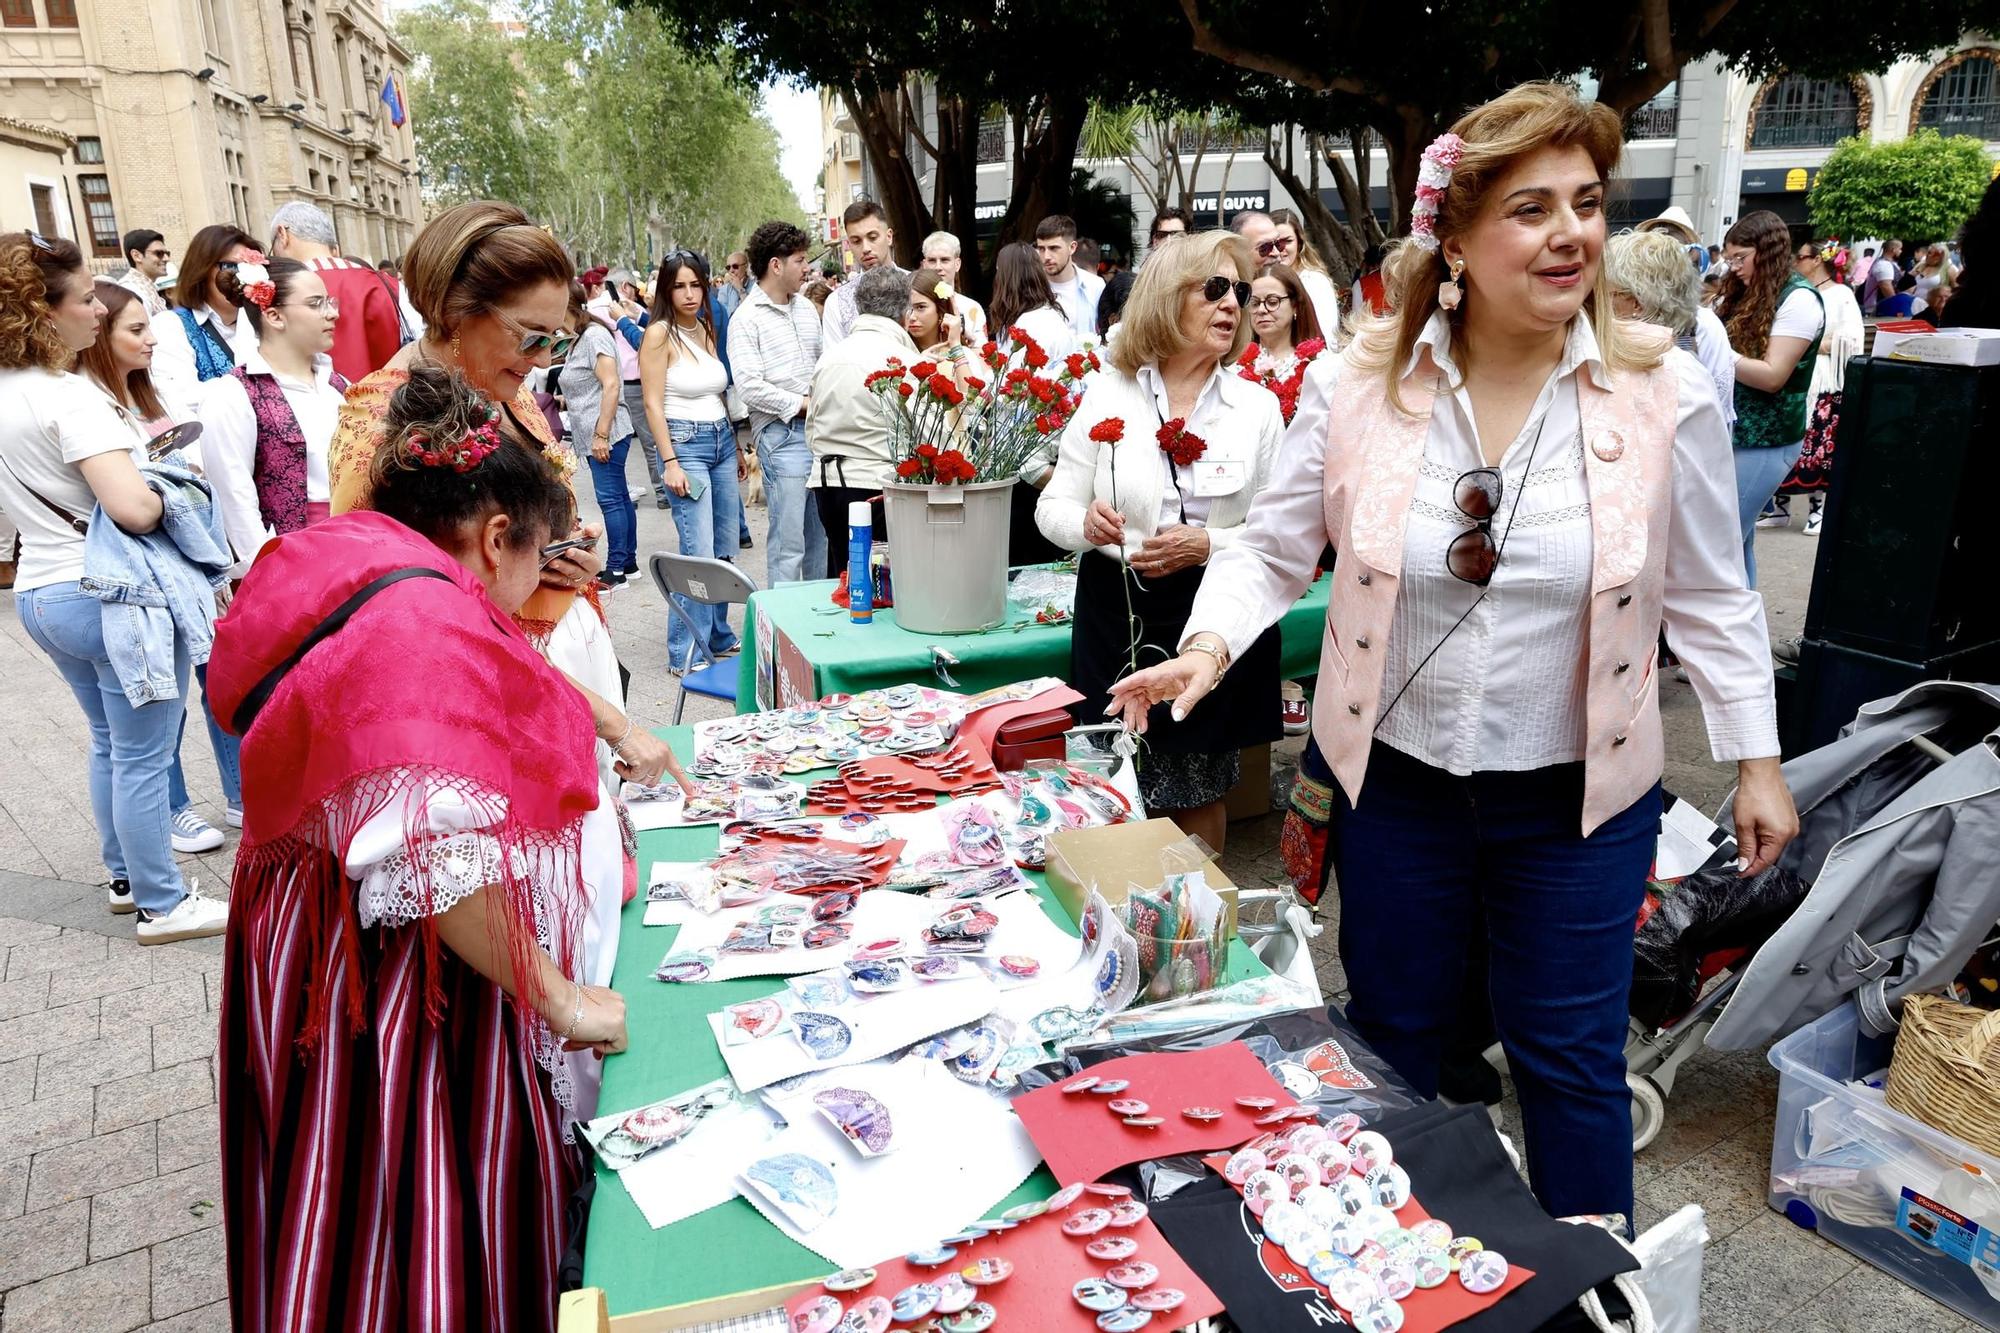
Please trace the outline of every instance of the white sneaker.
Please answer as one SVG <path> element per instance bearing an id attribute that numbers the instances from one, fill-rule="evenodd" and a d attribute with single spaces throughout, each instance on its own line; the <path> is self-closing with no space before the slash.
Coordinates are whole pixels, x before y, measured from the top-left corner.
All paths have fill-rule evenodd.
<path id="1" fill-rule="evenodd" d="M 190 807 L 174 814 L 171 820 L 171 842 L 174 852 L 188 854 L 216 850 L 224 845 L 225 835 L 203 819 Z"/>
<path id="2" fill-rule="evenodd" d="M 1755 527 L 1760 529 L 1789 527 L 1791 520 L 1789 513 L 1782 511 L 1760 516 L 1755 522 Z"/>
<path id="3" fill-rule="evenodd" d="M 138 943 L 148 945 L 222 935 L 227 929 L 228 903 L 202 897 L 192 881 L 188 892 L 172 911 L 157 916 L 140 910 L 136 931 Z"/>
<path id="4" fill-rule="evenodd" d="M 1804 536 L 1820 536 L 1823 520 L 1823 510 L 1815 509 L 1808 516 L 1803 528 Z"/>
<path id="5" fill-rule="evenodd" d="M 137 911 L 129 880 L 115 879 L 109 882 L 107 889 L 108 910 L 113 914 L 130 914 Z"/>
<path id="6" fill-rule="evenodd" d="M 225 806 L 225 821 L 229 827 L 239 829 L 243 827 L 244 818 L 243 807 L 239 804 L 230 804 Z"/>

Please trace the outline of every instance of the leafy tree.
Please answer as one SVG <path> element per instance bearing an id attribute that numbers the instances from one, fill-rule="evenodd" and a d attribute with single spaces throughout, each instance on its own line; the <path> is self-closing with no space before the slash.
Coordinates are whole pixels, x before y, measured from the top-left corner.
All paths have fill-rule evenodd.
<path id="1" fill-rule="evenodd" d="M 1079 236 L 1095 239 L 1106 251 L 1113 251 L 1129 265 L 1134 255 L 1133 236 L 1135 217 L 1130 198 L 1112 182 L 1094 178 L 1085 168 L 1074 168 L 1071 186 L 1071 216 L 1077 227 Z"/>
<path id="2" fill-rule="evenodd" d="M 421 8 L 405 11 L 397 21 L 397 36 L 415 57 L 412 79 L 417 155 L 426 195 L 444 206 L 477 198 L 525 199 L 533 193 L 535 152 L 527 111 L 527 79 L 517 59 L 516 44 L 493 23 L 482 0 L 435 0 Z"/>
<path id="3" fill-rule="evenodd" d="M 1968 136 L 1943 137 L 1928 127 L 1903 140 L 1875 144 L 1856 137 L 1841 141 L 1825 161 L 1807 199 L 1814 229 L 1823 236 L 1899 238 L 1920 246 L 1953 235 L 1977 207 L 1994 173 L 1981 141 Z"/>

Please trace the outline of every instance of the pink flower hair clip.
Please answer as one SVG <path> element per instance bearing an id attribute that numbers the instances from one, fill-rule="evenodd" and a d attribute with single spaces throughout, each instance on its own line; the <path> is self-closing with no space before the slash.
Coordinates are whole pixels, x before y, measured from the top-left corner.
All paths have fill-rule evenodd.
<path id="1" fill-rule="evenodd" d="M 1410 242 L 1426 252 L 1436 252 L 1440 246 L 1435 231 L 1435 222 L 1440 203 L 1455 168 L 1463 158 L 1465 142 L 1455 134 L 1448 132 L 1437 137 L 1423 153 L 1411 217 Z"/>
<path id="2" fill-rule="evenodd" d="M 414 431 L 409 434 L 408 441 L 412 455 L 420 465 L 430 467 L 448 467 L 461 474 L 471 471 L 500 447 L 501 439 L 497 421 L 489 419 L 453 443 L 434 446 L 429 432 Z"/>

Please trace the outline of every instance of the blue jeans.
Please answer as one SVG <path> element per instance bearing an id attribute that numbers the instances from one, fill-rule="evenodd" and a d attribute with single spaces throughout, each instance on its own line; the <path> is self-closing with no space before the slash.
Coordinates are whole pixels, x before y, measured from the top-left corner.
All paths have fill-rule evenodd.
<path id="1" fill-rule="evenodd" d="M 1757 518 L 1798 460 L 1802 451 L 1803 441 L 1795 445 L 1769 448 L 1733 448 L 1747 586 L 1753 589 L 1757 586 L 1754 542 Z"/>
<path id="2" fill-rule="evenodd" d="M 92 739 L 89 772 L 92 805 L 105 866 L 114 880 L 129 880 L 136 905 L 152 914 L 171 912 L 187 892 L 171 848 L 168 776 L 186 707 L 190 663 L 184 649 L 177 650 L 176 673 L 180 696 L 134 707 L 128 703 L 106 650 L 102 627 L 102 603 L 70 582 L 17 593 L 18 615 L 31 638 L 52 659 L 85 713 Z"/>
<path id="3" fill-rule="evenodd" d="M 240 771 L 240 740 L 222 729 L 208 704 L 206 692 L 206 663 L 194 669 L 203 691 L 202 717 L 206 723 L 226 803 L 230 807 L 240 809 L 243 804 Z M 187 789 L 179 752 L 185 729 L 185 713 L 177 733 L 174 753 L 169 772 L 169 794 L 170 812 L 177 813 L 192 806 L 192 801 Z"/>
<path id="4" fill-rule="evenodd" d="M 595 496 L 603 518 L 607 542 L 606 573 L 627 573 L 636 569 L 636 508 L 630 496 L 625 470 L 629 449 L 634 437 L 628 436 L 610 446 L 608 461 L 600 462 L 588 451 L 584 451 L 593 479 Z"/>
<path id="5" fill-rule="evenodd" d="M 1491 1009 L 1518 1093 L 1533 1190 L 1550 1214 L 1617 1213 L 1632 1216 L 1632 1105 L 1624 1057 L 1636 918 L 1657 839 L 1662 803 L 1658 786 L 1585 838 L 1579 835 L 1584 765 L 1575 762 L 1527 772 L 1484 772 L 1458 778 L 1378 743 L 1373 746 L 1358 807 L 1335 786 L 1330 840 L 1341 899 L 1340 948 L 1352 995 L 1347 1015 L 1366 1039 L 1426 1098 L 1437 1093 L 1441 1059 L 1461 1014 L 1460 985 L 1471 949 L 1488 950 Z M 1485 939 L 1474 934 L 1483 909 Z"/>
<path id="6" fill-rule="evenodd" d="M 646 464 L 650 485 L 657 501 L 666 502 L 668 497 L 663 480 L 663 464 L 646 415 L 644 395 L 639 381 L 625 381 L 622 388 L 622 400 L 633 423 L 636 438 L 640 446 Z"/>
<path id="7" fill-rule="evenodd" d="M 739 533 L 739 549 L 752 541 L 752 534 L 747 517 L 747 506 L 744 502 L 739 487 L 739 495 L 737 509 Z"/>
<path id="8" fill-rule="evenodd" d="M 669 495 L 682 555 L 731 560 L 737 552 L 734 527 L 740 508 L 735 432 L 727 421 L 700 422 L 668 420 L 672 452 L 690 480 L 690 496 Z M 692 659 L 692 639 L 697 633 L 712 656 L 732 650 L 739 642 L 728 621 L 728 607 L 702 604 L 677 596 L 674 604 L 687 614 L 687 622 L 675 615 L 669 615 L 669 652 L 671 665 L 684 666 Z"/>
<path id="9" fill-rule="evenodd" d="M 817 509 L 807 490 L 813 459 L 806 438 L 802 417 L 789 423 L 771 422 L 759 427 L 756 437 L 757 450 L 763 474 L 768 515 L 766 554 L 767 574 L 769 585 L 825 578 L 825 536 Z"/>

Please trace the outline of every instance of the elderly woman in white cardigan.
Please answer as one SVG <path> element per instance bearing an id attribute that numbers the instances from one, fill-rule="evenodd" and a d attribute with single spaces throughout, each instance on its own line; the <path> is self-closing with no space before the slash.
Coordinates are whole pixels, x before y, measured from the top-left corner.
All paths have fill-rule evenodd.
<path id="1" fill-rule="evenodd" d="M 1269 391 L 1236 375 L 1233 366 L 1250 337 L 1244 306 L 1256 263 L 1248 244 L 1230 232 L 1214 232 L 1172 240 L 1151 255 L 1128 299 L 1109 368 L 1092 379 L 1079 409 L 1065 430 L 1056 469 L 1037 506 L 1037 522 L 1045 537 L 1065 549 L 1081 552 L 1072 644 L 1072 683 L 1087 696 L 1076 711 L 1084 721 L 1102 721 L 1114 680 L 1174 654 L 1207 561 L 1238 538 L 1271 472 L 1284 427 L 1278 401 Z M 1222 800 L 1239 776 L 1239 750 L 1281 735 L 1277 633 L 1272 628 L 1235 665 L 1228 705 L 1178 722 L 1156 708 L 1137 773 L 1145 804 L 1220 851 L 1226 827 Z"/>

